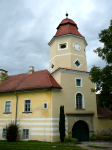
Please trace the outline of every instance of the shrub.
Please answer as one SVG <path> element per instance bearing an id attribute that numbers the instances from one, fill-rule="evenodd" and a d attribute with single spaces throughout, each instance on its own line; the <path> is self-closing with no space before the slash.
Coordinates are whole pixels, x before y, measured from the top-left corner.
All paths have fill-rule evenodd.
<path id="1" fill-rule="evenodd" d="M 105 140 L 102 138 L 96 138 L 96 140 Z"/>
<path id="2" fill-rule="evenodd" d="M 92 136 L 91 134 L 90 140 L 93 141 L 97 138 L 97 136 L 93 134 Z"/>
<path id="3" fill-rule="evenodd" d="M 69 137 L 65 137 L 65 141 L 68 142 L 73 142 L 75 144 L 79 143 L 77 142 L 79 141 L 75 138 L 72 138 L 70 135 Z"/>
<path id="4" fill-rule="evenodd" d="M 12 122 L 6 127 L 7 129 L 6 138 L 8 142 L 15 142 L 17 140 L 18 134 L 18 125 L 17 125 L 13 122 Z"/>
<path id="5" fill-rule="evenodd" d="M 90 138 L 91 141 L 98 140 L 112 141 L 111 140 L 111 136 L 108 136 L 96 135 L 93 134 Z"/>

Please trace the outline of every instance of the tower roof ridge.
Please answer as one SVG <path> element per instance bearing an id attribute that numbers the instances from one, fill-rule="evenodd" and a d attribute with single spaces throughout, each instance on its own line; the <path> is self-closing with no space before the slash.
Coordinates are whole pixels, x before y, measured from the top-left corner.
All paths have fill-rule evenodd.
<path id="1" fill-rule="evenodd" d="M 66 19 L 63 19 L 56 29 L 58 30 L 60 27 L 60 26 L 68 24 L 72 24 L 72 25 L 76 26 L 77 30 L 78 29 L 77 24 L 72 20 L 68 18 L 64 18 Z"/>

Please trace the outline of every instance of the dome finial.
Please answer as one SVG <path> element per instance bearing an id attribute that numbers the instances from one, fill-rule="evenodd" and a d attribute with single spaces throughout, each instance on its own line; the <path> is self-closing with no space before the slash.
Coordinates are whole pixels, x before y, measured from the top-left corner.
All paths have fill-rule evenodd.
<path id="1" fill-rule="evenodd" d="M 66 14 L 66 18 L 68 18 L 68 15 L 67 10 L 65 16 Z"/>

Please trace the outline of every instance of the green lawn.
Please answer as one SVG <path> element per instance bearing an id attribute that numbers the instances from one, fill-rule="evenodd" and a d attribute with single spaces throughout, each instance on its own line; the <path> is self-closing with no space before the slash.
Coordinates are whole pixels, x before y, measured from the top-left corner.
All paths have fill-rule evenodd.
<path id="1" fill-rule="evenodd" d="M 32 141 L 22 142 L 24 141 L 18 142 L 12 142 L 0 141 L 0 150 L 85 150 L 81 148 L 82 147 L 76 146 L 72 143 L 68 143 L 66 142 L 62 143 L 60 142 L 54 143 L 44 142 L 34 141 L 30 142 Z"/>

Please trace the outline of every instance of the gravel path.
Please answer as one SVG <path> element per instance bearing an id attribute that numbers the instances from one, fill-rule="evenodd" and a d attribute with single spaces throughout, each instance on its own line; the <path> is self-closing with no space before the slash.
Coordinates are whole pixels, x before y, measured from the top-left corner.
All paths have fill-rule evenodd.
<path id="1" fill-rule="evenodd" d="M 101 146 L 108 147 L 109 147 L 107 150 L 112 150 L 112 142 L 96 142 L 92 141 L 88 141 L 86 142 L 82 142 L 79 144 L 76 145 L 79 146 L 80 146 L 85 149 L 92 150 L 96 150 L 96 148 L 87 147 L 87 145 Z M 97 150 L 105 150 L 107 149 L 98 149 L 97 147 Z"/>

